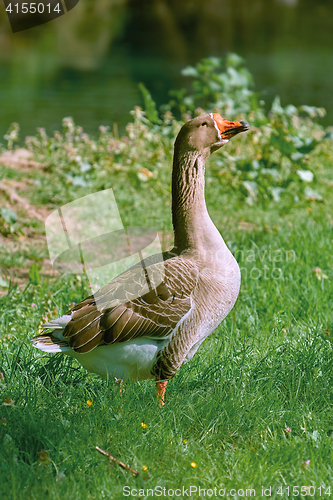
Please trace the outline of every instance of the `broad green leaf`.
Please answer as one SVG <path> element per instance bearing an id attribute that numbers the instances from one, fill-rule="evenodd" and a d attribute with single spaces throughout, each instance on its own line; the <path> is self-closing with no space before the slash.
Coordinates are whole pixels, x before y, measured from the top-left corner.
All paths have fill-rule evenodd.
<path id="1" fill-rule="evenodd" d="M 298 150 L 304 146 L 304 141 L 299 137 L 295 135 L 290 134 L 289 133 L 287 137 L 293 142 L 293 143 L 295 147 Z"/>
<path id="2" fill-rule="evenodd" d="M 185 68 L 181 71 L 181 74 L 184 76 L 198 77 L 199 75 L 199 74 L 196 68 L 189 66 Z"/>
<path id="3" fill-rule="evenodd" d="M 223 64 L 223 60 L 220 58 L 212 56 L 212 57 L 204 59 L 204 62 L 214 67 L 219 67 Z"/>
<path id="4" fill-rule="evenodd" d="M 285 191 L 285 189 L 280 187 L 272 187 L 270 188 L 274 201 L 279 202 L 281 198 L 281 193 Z"/>
<path id="5" fill-rule="evenodd" d="M 83 174 L 84 173 L 88 171 L 92 168 L 92 166 L 89 162 L 85 161 L 83 161 L 80 166 L 80 170 Z"/>
<path id="6" fill-rule="evenodd" d="M 231 67 L 227 68 L 227 72 L 230 78 L 230 82 L 232 86 L 242 88 L 242 87 L 246 87 L 248 82 L 247 81 L 246 77 L 239 73 L 235 68 Z"/>
<path id="7" fill-rule="evenodd" d="M 253 181 L 243 181 L 243 184 L 245 188 L 246 188 L 249 193 L 250 196 L 254 197 L 257 195 L 258 191 L 257 183 Z"/>
<path id="8" fill-rule="evenodd" d="M 262 168 L 261 170 L 261 174 L 264 175 L 269 175 L 273 177 L 274 179 L 279 180 L 281 177 L 281 175 L 277 169 L 273 168 L 267 169 L 269 168 Z"/>
<path id="9" fill-rule="evenodd" d="M 297 151 L 297 152 L 291 154 L 290 158 L 294 161 L 297 161 L 303 158 L 304 156 L 303 154 Z"/>
<path id="10" fill-rule="evenodd" d="M 9 284 L 0 276 L 0 287 L 4 288 L 8 288 Z"/>
<path id="11" fill-rule="evenodd" d="M 319 201 L 322 201 L 323 199 L 323 198 L 319 193 L 308 186 L 306 186 L 304 190 L 304 194 L 306 198 L 307 199 L 311 199 Z"/>
<path id="12" fill-rule="evenodd" d="M 290 104 L 291 105 L 287 105 L 284 109 L 284 113 L 288 116 L 290 117 L 294 115 L 298 115 L 298 110 L 294 105 Z"/>
<path id="13" fill-rule="evenodd" d="M 274 99 L 273 104 L 272 102 L 271 112 L 275 114 L 279 114 L 279 115 L 283 114 L 283 109 L 281 105 L 280 97 L 278 96 L 277 95 Z"/>
<path id="14" fill-rule="evenodd" d="M 312 171 L 308 170 L 296 170 L 297 174 L 298 174 L 302 181 L 307 182 L 312 182 L 314 177 L 314 175 Z"/>
<path id="15" fill-rule="evenodd" d="M 138 84 L 139 88 L 143 96 L 145 109 L 147 116 L 148 120 L 153 123 L 158 123 L 160 122 L 157 111 L 156 110 L 156 105 L 151 96 L 151 95 L 145 86 L 141 83 Z"/>
<path id="16" fill-rule="evenodd" d="M 298 151 L 303 154 L 307 154 L 311 152 L 319 143 L 316 139 L 311 140 L 309 137 L 308 140 L 305 140 L 305 144 L 302 146 L 297 148 Z"/>
<path id="17" fill-rule="evenodd" d="M 272 133 L 270 139 L 272 145 L 284 155 L 288 157 L 293 153 L 297 151 L 292 140 L 279 129 L 275 131 L 279 134 Z"/>
<path id="18" fill-rule="evenodd" d="M 308 114 L 309 116 L 313 118 L 318 117 L 324 117 L 326 113 L 326 112 L 325 108 L 320 108 L 313 106 L 303 105 L 299 107 L 299 110 L 304 112 Z"/>
<path id="19" fill-rule="evenodd" d="M 232 67 L 236 68 L 244 64 L 244 59 L 240 56 L 237 54 L 233 53 L 229 53 L 227 56 L 227 65 Z"/>
<path id="20" fill-rule="evenodd" d="M 220 84 L 214 81 L 210 81 L 209 84 L 210 90 L 213 92 L 217 92 L 222 90 Z"/>
<path id="21" fill-rule="evenodd" d="M 2 217 L 6 222 L 10 224 L 14 224 L 17 221 L 18 217 L 16 213 L 10 208 L 2 208 L 0 211 Z"/>
<path id="22" fill-rule="evenodd" d="M 331 139 L 332 141 L 333 137 L 333 130 L 327 130 L 327 131 L 324 136 L 322 140 Z"/>
<path id="23" fill-rule="evenodd" d="M 34 285 L 38 285 L 40 282 L 41 281 L 38 269 L 36 263 L 33 263 L 29 271 L 29 276 L 30 282 Z"/>

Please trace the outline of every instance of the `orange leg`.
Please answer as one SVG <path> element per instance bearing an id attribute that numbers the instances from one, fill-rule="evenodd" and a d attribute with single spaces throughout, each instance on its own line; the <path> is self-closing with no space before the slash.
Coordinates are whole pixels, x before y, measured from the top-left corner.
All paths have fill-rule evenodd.
<path id="1" fill-rule="evenodd" d="M 157 393 L 156 398 L 158 402 L 161 406 L 164 406 L 164 397 L 167 383 L 169 382 L 167 381 L 161 381 L 163 382 L 156 381 L 156 387 L 158 392 Z"/>

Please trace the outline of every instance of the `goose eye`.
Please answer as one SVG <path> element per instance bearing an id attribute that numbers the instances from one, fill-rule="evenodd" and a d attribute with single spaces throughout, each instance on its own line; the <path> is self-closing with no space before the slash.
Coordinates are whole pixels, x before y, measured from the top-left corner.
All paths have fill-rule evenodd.
<path id="1" fill-rule="evenodd" d="M 204 122 L 200 125 L 203 126 L 208 126 L 207 122 Z"/>

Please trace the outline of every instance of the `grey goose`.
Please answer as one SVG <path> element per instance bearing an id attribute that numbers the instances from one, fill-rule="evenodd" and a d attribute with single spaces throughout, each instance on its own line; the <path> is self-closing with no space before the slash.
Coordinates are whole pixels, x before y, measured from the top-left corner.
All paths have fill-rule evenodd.
<path id="1" fill-rule="evenodd" d="M 152 259 L 140 263 L 112 280 L 93 295 L 88 297 L 59 318 L 48 322 L 42 326 L 44 333 L 31 339 L 36 348 L 50 353 L 61 352 L 76 358 L 84 368 L 105 378 L 112 377 L 124 380 L 156 379 L 158 398 L 163 405 L 166 384 L 176 373 L 179 368 L 193 357 L 202 342 L 216 328 L 232 309 L 238 296 L 240 284 L 240 271 L 237 263 L 211 219 L 206 208 L 204 189 L 205 162 L 210 154 L 226 144 L 236 134 L 248 130 L 249 124 L 243 121 L 226 121 L 217 112 L 196 117 L 183 125 L 175 141 L 172 177 L 172 217 L 174 232 L 174 249 L 163 254 L 163 262 Z M 149 270 L 151 286 L 148 292 L 145 277 Z M 154 276 L 161 276 L 161 266 L 163 266 L 163 281 L 154 280 Z"/>

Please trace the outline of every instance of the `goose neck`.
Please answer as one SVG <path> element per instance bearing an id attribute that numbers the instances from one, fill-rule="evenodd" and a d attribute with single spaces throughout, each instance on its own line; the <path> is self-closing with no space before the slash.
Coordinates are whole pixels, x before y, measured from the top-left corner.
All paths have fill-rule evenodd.
<path id="1" fill-rule="evenodd" d="M 175 241 L 175 249 L 180 253 L 191 249 L 199 252 L 203 254 L 207 253 L 207 249 L 214 249 L 219 250 L 225 247 L 224 242 L 220 234 L 211 220 L 208 213 L 205 200 L 205 161 L 208 156 L 197 151 L 188 151 L 181 153 L 175 152 L 173 167 L 172 182 L 172 213 Z"/>

